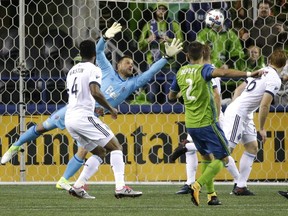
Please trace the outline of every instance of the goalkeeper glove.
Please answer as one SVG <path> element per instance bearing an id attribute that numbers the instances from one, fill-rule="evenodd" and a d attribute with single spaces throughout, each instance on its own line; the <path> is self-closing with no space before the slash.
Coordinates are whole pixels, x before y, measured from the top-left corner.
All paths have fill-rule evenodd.
<path id="1" fill-rule="evenodd" d="M 170 45 L 169 45 L 167 41 L 165 44 L 165 48 L 166 56 L 165 54 L 164 58 L 168 58 L 167 59 L 172 57 L 173 56 L 177 54 L 182 50 L 183 50 L 183 46 L 182 48 L 183 43 L 178 39 L 174 38 L 173 39 Z"/>
<path id="2" fill-rule="evenodd" d="M 114 22 L 112 26 L 109 28 L 107 30 L 103 36 L 104 39 L 109 39 L 114 37 L 115 35 L 116 34 L 121 31 L 122 27 L 120 23 L 118 23 Z"/>

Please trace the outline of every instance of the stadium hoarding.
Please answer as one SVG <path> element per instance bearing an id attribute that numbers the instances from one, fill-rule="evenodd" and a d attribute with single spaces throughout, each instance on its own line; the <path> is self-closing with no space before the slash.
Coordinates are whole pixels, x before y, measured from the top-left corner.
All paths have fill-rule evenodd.
<path id="1" fill-rule="evenodd" d="M 109 125 L 119 140 L 123 147 L 124 157 L 126 164 L 126 181 L 138 181 L 142 182 L 153 181 L 181 181 L 186 179 L 185 164 L 185 158 L 184 156 L 175 162 L 171 161 L 170 156 L 173 151 L 178 145 L 181 139 L 185 138 L 184 114 L 128 114 L 122 115 L 120 114 L 117 120 L 112 120 L 109 115 L 103 117 L 103 121 Z M 73 155 L 77 148 L 73 140 L 66 130 L 55 129 L 46 133 L 42 136 L 25 146 L 26 176 L 26 181 L 55 181 L 59 179 L 63 173 L 69 160 Z M 265 144 L 259 142 L 259 151 L 250 176 L 250 180 L 280 181 L 288 179 L 287 173 L 288 167 L 287 153 L 288 143 L 286 139 L 288 132 L 287 124 L 288 118 L 287 113 L 269 113 L 268 121 L 266 122 L 267 134 L 268 138 Z M 1 142 L 0 151 L 1 155 L 7 150 L 9 145 L 18 139 L 18 116 L 1 116 L 2 124 L 6 125 L 1 132 Z M 20 175 L 19 157 L 14 157 L 12 164 L 8 163 L 0 166 L 1 175 L 0 181 L 19 181 Z M 91 181 L 113 181 L 114 179 L 111 167 L 109 164 L 110 160 L 109 155 L 105 159 L 105 163 L 101 165 L 97 174 L 92 177 Z M 48 116 L 44 115 L 26 116 L 27 127 L 45 120 Z M 225 168 L 215 179 L 221 181 L 233 180 Z M 243 148 L 242 144 L 237 146 L 233 155 L 238 165 Z M 256 129 L 258 125 L 258 112 L 255 116 Z M 199 154 L 199 161 L 202 161 Z M 200 169 L 197 171 L 199 176 Z M 71 181 L 75 180 L 74 176 Z"/>

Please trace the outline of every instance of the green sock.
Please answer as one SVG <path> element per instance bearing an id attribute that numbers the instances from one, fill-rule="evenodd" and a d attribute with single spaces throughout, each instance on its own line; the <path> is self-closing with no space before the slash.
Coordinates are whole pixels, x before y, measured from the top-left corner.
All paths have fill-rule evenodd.
<path id="1" fill-rule="evenodd" d="M 205 170 L 202 174 L 198 180 L 197 178 L 197 182 L 202 186 L 208 183 L 209 184 L 205 186 L 207 186 L 211 187 L 211 182 L 212 184 L 213 189 L 214 187 L 213 180 L 215 176 L 219 173 L 224 166 L 223 162 L 221 160 L 217 159 L 215 159 L 207 166 Z M 210 192 L 211 188 L 207 189 L 208 193 Z M 213 190 L 212 192 L 214 192 Z M 210 186 L 209 185 L 210 183 Z"/>
<path id="2" fill-rule="evenodd" d="M 205 186 L 206 186 L 207 193 L 209 193 L 209 194 L 214 192 L 215 191 L 214 184 L 214 178 L 210 179 L 212 180 L 207 181 Z M 207 160 L 203 160 L 201 164 L 201 171 L 202 175 L 204 173 L 206 169 L 212 161 Z"/>

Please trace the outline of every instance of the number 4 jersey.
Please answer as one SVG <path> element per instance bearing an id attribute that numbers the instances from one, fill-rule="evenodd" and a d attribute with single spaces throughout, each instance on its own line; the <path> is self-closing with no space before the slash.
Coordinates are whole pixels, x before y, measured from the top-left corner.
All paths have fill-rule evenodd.
<path id="1" fill-rule="evenodd" d="M 90 84 L 95 83 L 101 86 L 102 73 L 100 68 L 89 62 L 84 63 L 79 63 L 71 68 L 67 75 L 66 81 L 67 89 L 69 97 L 67 108 L 66 115 L 68 114 L 74 116 L 74 118 L 80 115 L 89 115 L 94 116 L 95 100 L 90 92 Z"/>

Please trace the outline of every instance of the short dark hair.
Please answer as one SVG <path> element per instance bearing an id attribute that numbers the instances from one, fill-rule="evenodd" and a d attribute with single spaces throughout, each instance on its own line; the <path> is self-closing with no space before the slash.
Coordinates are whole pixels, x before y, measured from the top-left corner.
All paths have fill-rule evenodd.
<path id="1" fill-rule="evenodd" d="M 188 47 L 188 52 L 187 52 L 189 60 L 193 60 L 195 61 L 201 59 L 202 56 L 203 58 L 203 55 L 204 45 L 201 43 L 197 41 L 194 41 L 190 43 Z"/>
<path id="2" fill-rule="evenodd" d="M 121 63 L 125 58 L 128 58 L 133 60 L 131 56 L 127 55 L 125 55 L 119 58 L 117 63 Z"/>
<path id="3" fill-rule="evenodd" d="M 90 40 L 85 40 L 80 43 L 80 55 L 82 58 L 83 59 L 90 59 L 96 56 L 96 46 L 94 41 Z"/>

